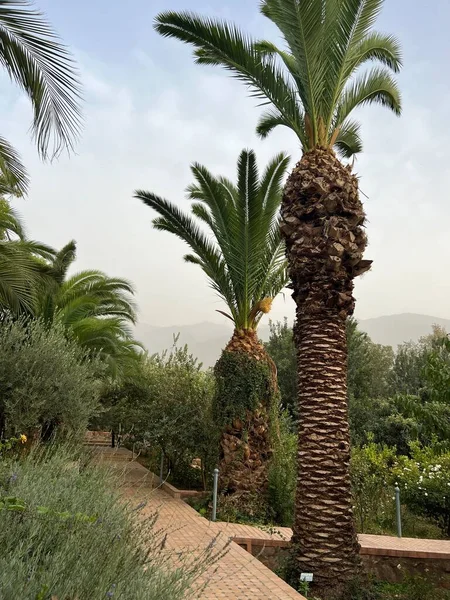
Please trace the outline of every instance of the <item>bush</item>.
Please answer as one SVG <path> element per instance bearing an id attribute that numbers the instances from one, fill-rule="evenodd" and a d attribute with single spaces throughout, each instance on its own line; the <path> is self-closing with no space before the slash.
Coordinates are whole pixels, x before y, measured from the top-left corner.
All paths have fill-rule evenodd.
<path id="1" fill-rule="evenodd" d="M 392 469 L 396 460 L 395 449 L 384 446 L 380 447 L 372 441 L 360 448 L 353 448 L 351 460 L 351 472 L 355 517 L 357 522 L 358 530 L 364 534 L 375 523 L 382 523 L 392 510 L 392 499 L 393 487 L 391 479 L 392 475 Z"/>
<path id="2" fill-rule="evenodd" d="M 284 526 L 292 526 L 294 513 L 294 505 L 297 471 L 297 435 L 294 431 L 293 423 L 287 412 L 284 412 L 279 420 L 279 436 L 274 436 L 274 453 L 269 470 L 269 508 L 272 518 L 277 525 Z"/>
<path id="3" fill-rule="evenodd" d="M 161 554 L 162 538 L 153 528 L 154 520 L 140 521 L 136 511 L 126 507 L 113 487 L 116 480 L 111 471 L 88 463 L 83 456 L 76 456 L 73 448 L 52 448 L 33 451 L 23 460 L 4 460 L 0 465 L 0 495 L 4 505 L 0 512 L 0 599 L 5 600 L 51 600 L 49 598 L 87 600 L 103 600 L 108 597 L 117 600 L 175 600 L 183 598 L 197 572 L 199 562 L 180 563 L 180 568 L 170 570 Z M 207 564 L 210 557 L 202 556 L 200 560 Z"/>
<path id="4" fill-rule="evenodd" d="M 401 492 L 403 501 L 414 514 L 432 519 L 438 526 L 444 535 L 450 537 L 450 452 L 442 451 L 438 443 L 434 442 L 430 447 L 422 447 L 416 443 L 411 446 L 412 457 L 399 457 L 395 473 Z"/>
<path id="5" fill-rule="evenodd" d="M 37 428 L 41 428 L 48 433 L 57 425 L 61 425 L 65 431 L 84 430 L 90 417 L 97 408 L 99 392 L 99 386 L 94 367 L 99 368 L 95 361 L 89 361 L 75 342 L 68 341 L 62 328 L 54 325 L 50 330 L 41 321 L 28 321 L 20 320 L 15 322 L 5 322 L 0 327 L 0 434 L 5 437 Z"/>
<path id="6" fill-rule="evenodd" d="M 107 423 L 117 427 L 120 422 L 123 431 L 130 431 L 129 441 L 135 443 L 137 449 L 152 450 L 156 462 L 159 462 L 160 450 L 164 451 L 171 474 L 171 482 L 182 485 L 206 486 L 207 478 L 216 464 L 219 430 L 212 416 L 212 401 L 214 394 L 214 379 L 211 373 L 202 371 L 201 365 L 188 351 L 187 347 L 179 348 L 175 346 L 171 352 L 146 358 L 141 362 L 139 372 L 133 380 L 111 390 L 102 403 L 109 408 L 103 416 L 102 424 Z M 191 465 L 194 458 L 201 458 L 200 469 L 193 469 Z"/>
<path id="7" fill-rule="evenodd" d="M 397 457 L 396 449 L 376 444 L 372 441 L 360 448 L 353 448 L 352 452 L 351 469 L 352 484 L 354 499 L 354 508 L 357 527 L 360 532 L 387 535 L 396 534 L 396 513 L 394 489 L 398 480 L 399 462 L 408 461 L 407 457 Z M 403 534 L 407 537 L 438 538 L 442 535 L 435 523 L 423 512 L 419 514 L 413 511 L 407 502 L 402 490 L 401 498 L 402 504 L 402 524 Z"/>

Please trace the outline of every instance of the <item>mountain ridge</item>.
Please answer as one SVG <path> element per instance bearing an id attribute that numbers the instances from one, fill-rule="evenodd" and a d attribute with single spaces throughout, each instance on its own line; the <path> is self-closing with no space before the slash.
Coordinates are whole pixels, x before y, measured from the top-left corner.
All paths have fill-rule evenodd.
<path id="1" fill-rule="evenodd" d="M 230 338 L 233 327 L 203 320 L 202 322 L 190 325 L 172 326 L 161 326 L 140 322 L 136 325 L 135 332 L 136 338 L 143 343 L 147 350 L 152 354 L 161 352 L 173 346 L 174 338 L 179 334 L 179 345 L 188 345 L 190 351 L 206 368 L 213 365 Z M 450 333 L 450 320 L 432 316 L 413 313 L 401 313 L 393 315 L 385 315 L 369 319 L 358 320 L 359 328 L 368 334 L 375 343 L 392 346 L 394 349 L 403 342 L 416 341 L 421 337 L 431 333 L 433 324 L 441 326 Z M 269 339 L 269 325 L 262 325 L 258 331 L 263 342 Z"/>

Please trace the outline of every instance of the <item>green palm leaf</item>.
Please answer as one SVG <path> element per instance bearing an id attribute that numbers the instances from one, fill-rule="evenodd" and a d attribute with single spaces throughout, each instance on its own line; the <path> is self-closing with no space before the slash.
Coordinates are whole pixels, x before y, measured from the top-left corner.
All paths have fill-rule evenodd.
<path id="1" fill-rule="evenodd" d="M 24 166 L 21 161 L 19 156 L 14 149 L 4 138 L 0 137 L 0 197 L 12 195 L 18 197 L 25 196 L 27 192 L 29 183 L 28 175 Z"/>
<path id="2" fill-rule="evenodd" d="M 80 87 L 77 73 L 71 55 L 41 14 L 33 8 L 33 4 L 27 0 L 1 0 L 0 5 L 0 62 L 14 81 L 25 91 L 32 103 L 34 113 L 33 128 L 33 135 L 36 139 L 40 154 L 44 157 L 57 155 L 65 148 L 72 148 L 80 128 Z"/>
<path id="3" fill-rule="evenodd" d="M 47 260 L 46 267 L 50 280 L 37 298 L 35 312 L 48 323 L 57 322 L 61 323 L 67 331 L 67 335 L 74 339 L 91 354 L 97 355 L 106 363 L 110 377 L 119 376 L 129 360 L 136 358 L 139 345 L 133 338 L 130 326 L 136 322 L 136 308 L 132 298 L 134 291 L 132 284 L 125 279 L 109 277 L 100 270 L 87 270 L 68 276 L 68 271 L 76 257 L 76 243 L 71 241 L 51 258 Z"/>
<path id="4" fill-rule="evenodd" d="M 4 313 L 16 315 L 21 313 L 34 314 L 36 298 L 42 288 L 49 284 L 51 277 L 45 261 L 49 259 L 54 255 L 54 251 L 46 245 L 27 239 L 23 225 L 18 215 L 6 200 L 0 198 L 0 310 Z"/>
<path id="5" fill-rule="evenodd" d="M 281 153 L 272 160 L 260 176 L 254 151 L 244 150 L 239 157 L 237 167 L 237 185 L 225 178 L 213 176 L 203 165 L 194 164 L 191 169 L 196 182 L 187 189 L 188 199 L 194 201 L 189 215 L 167 200 L 139 189 L 134 195 L 160 215 L 152 222 L 157 229 L 171 232 L 188 245 L 192 251 L 184 257 L 186 261 L 200 266 L 208 278 L 210 284 L 227 305 L 229 313 L 218 311 L 232 319 L 237 329 L 256 328 L 262 313 L 259 307 L 262 300 L 275 297 L 287 282 L 284 250 L 280 235 L 277 215 L 281 199 L 281 189 L 290 158 Z"/>
<path id="6" fill-rule="evenodd" d="M 233 25 L 219 20 L 204 18 L 189 12 L 164 12 L 156 17 L 155 29 L 165 37 L 174 37 L 193 46 L 197 63 L 224 67 L 248 87 L 252 95 L 271 107 L 262 114 L 257 126 L 257 133 L 264 138 L 275 128 L 281 125 L 291 128 L 299 139 L 305 152 L 317 146 L 336 147 L 342 155 L 348 157 L 363 149 L 353 121 L 347 120 L 354 110 L 365 103 L 378 103 L 399 114 L 401 110 L 401 101 L 397 84 L 391 73 L 397 73 L 401 66 L 400 46 L 393 36 L 381 34 L 372 30 L 384 0 L 261 0 L 261 12 L 278 28 L 283 43 L 280 47 L 269 40 L 254 40 Z M 368 63 L 383 64 L 358 76 L 359 69 Z"/>

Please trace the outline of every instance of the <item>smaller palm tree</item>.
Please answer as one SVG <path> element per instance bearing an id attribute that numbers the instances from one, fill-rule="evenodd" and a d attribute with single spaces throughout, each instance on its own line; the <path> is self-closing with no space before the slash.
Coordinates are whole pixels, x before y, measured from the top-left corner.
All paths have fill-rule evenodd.
<path id="1" fill-rule="evenodd" d="M 51 259 L 48 266 L 51 282 L 38 299 L 37 314 L 47 322 L 59 321 L 78 342 L 83 348 L 100 357 L 107 366 L 109 375 L 115 377 L 121 374 L 130 360 L 136 359 L 140 344 L 133 339 L 130 326 L 136 322 L 136 308 L 131 296 L 135 293 L 132 284 L 125 279 L 111 278 L 99 270 L 85 270 L 68 277 L 68 271 L 76 257 L 76 243 L 71 241 Z"/>
<path id="2" fill-rule="evenodd" d="M 217 311 L 232 321 L 234 328 L 233 336 L 215 367 L 217 390 L 215 406 L 217 418 L 221 420 L 223 427 L 221 443 L 221 486 L 229 492 L 262 492 L 267 482 L 267 467 L 271 452 L 269 430 L 269 400 L 274 398 L 276 383 L 272 362 L 257 336 L 257 328 L 262 316 L 270 310 L 272 300 L 287 283 L 286 264 L 278 219 L 282 182 L 290 159 L 281 153 L 270 162 L 261 177 L 258 171 L 255 153 L 245 149 L 239 156 L 237 167 L 237 185 L 227 178 L 214 176 L 203 166 L 195 163 L 191 168 L 195 181 L 187 190 L 188 199 L 193 201 L 189 215 L 174 204 L 152 193 L 140 190 L 135 196 L 160 215 L 153 221 L 155 229 L 170 232 L 185 242 L 191 250 L 184 258 L 188 262 L 200 266 L 213 289 L 225 303 L 228 311 Z"/>

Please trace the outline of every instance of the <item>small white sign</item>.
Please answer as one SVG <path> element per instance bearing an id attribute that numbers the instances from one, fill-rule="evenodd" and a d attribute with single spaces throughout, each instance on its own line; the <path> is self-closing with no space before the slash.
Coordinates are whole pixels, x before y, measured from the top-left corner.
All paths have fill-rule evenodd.
<path id="1" fill-rule="evenodd" d="M 311 582 L 313 582 L 313 573 L 301 573 L 300 576 L 300 581 Z"/>

